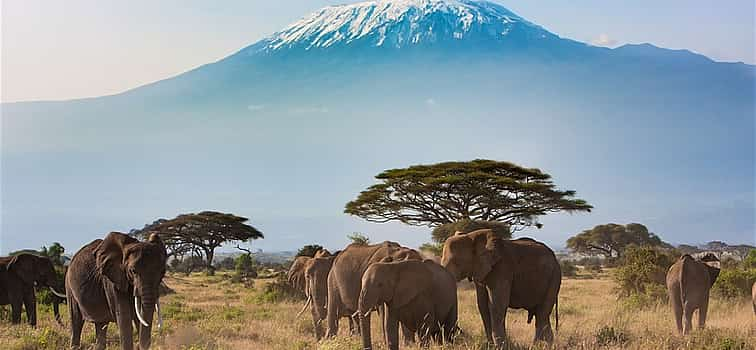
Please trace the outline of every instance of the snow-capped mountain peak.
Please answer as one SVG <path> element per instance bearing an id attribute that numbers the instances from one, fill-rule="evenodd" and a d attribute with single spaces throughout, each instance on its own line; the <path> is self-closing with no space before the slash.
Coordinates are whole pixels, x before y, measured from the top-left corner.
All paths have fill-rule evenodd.
<path id="1" fill-rule="evenodd" d="M 483 37 L 487 39 L 504 40 L 511 31 L 520 28 L 533 30 L 538 36 L 544 37 L 554 35 L 527 21 L 500 5 L 486 1 L 460 0 L 374 0 L 359 3 L 326 7 L 290 25 L 267 39 L 266 51 L 273 51 L 285 48 L 299 48 L 307 50 L 315 48 L 324 48 L 357 42 L 377 47 L 394 47 L 398 48 L 411 45 Z"/>

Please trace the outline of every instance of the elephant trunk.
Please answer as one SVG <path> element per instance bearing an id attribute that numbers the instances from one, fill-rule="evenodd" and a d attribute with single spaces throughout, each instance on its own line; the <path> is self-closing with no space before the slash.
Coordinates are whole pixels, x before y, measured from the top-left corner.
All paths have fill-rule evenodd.
<path id="1" fill-rule="evenodd" d="M 157 289 L 154 293 L 146 293 L 140 298 L 135 295 L 135 307 L 136 315 L 141 325 L 139 328 L 139 350 L 148 350 L 151 344 L 151 332 L 153 316 L 157 307 L 158 310 L 158 318 L 161 318 L 160 315 L 157 296 Z M 157 323 L 161 323 L 160 319 Z"/>
<path id="2" fill-rule="evenodd" d="M 355 313 L 358 317 L 360 324 L 361 333 L 362 335 L 363 349 L 368 350 L 372 349 L 371 332 L 371 327 L 370 312 L 376 307 L 378 300 L 378 293 L 371 292 L 369 286 L 363 286 L 360 295 L 358 303 L 358 311 Z"/>

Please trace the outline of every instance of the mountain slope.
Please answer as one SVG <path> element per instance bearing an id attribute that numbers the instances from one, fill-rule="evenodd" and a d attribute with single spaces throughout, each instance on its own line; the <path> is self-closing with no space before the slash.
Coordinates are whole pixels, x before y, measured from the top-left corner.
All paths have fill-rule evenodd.
<path id="1" fill-rule="evenodd" d="M 2 104 L 3 251 L 26 247 L 29 232 L 54 233 L 76 246 L 97 234 L 116 229 L 126 230 L 181 212 L 209 209 L 224 210 L 248 216 L 266 232 L 266 240 L 254 244 L 266 250 L 290 250 L 312 241 L 337 250 L 349 231 L 364 231 L 375 240 L 394 239 L 414 246 L 428 239 L 427 230 L 368 224 L 342 215 L 343 205 L 372 182 L 372 177 L 383 169 L 437 161 L 482 158 L 502 159 L 546 170 L 562 187 L 575 190 L 597 208 L 591 215 L 547 217 L 545 229 L 526 233 L 560 246 L 568 234 L 605 222 L 642 222 L 669 241 L 709 241 L 713 232 L 722 240 L 736 242 L 753 235 L 754 189 L 754 66 L 714 62 L 691 52 L 667 50 L 649 45 L 600 48 L 559 37 L 494 3 L 467 1 L 399 0 L 370 2 L 325 8 L 226 58 L 181 75 L 117 95 L 76 101 Z"/>

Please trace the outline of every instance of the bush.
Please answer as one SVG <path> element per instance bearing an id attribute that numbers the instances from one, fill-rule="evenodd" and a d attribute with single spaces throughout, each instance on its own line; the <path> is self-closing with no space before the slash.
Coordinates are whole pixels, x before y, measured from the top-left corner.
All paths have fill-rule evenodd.
<path id="1" fill-rule="evenodd" d="M 751 249 L 753 250 L 750 250 L 748 255 L 743 259 L 742 266 L 746 269 L 752 269 L 756 268 L 756 249 Z"/>
<path id="2" fill-rule="evenodd" d="M 216 270 L 234 270 L 235 266 L 235 259 L 231 257 L 225 257 L 225 258 L 221 260 L 217 263 L 215 265 Z"/>
<path id="3" fill-rule="evenodd" d="M 319 245 L 315 244 L 311 245 L 306 245 L 299 249 L 296 255 L 294 256 L 301 256 L 314 257 L 315 255 L 318 251 L 323 249 L 323 247 Z"/>
<path id="4" fill-rule="evenodd" d="M 431 254 L 438 257 L 441 257 L 443 249 L 443 245 L 439 243 L 423 243 L 419 248 L 420 251 L 423 251 Z"/>
<path id="5" fill-rule="evenodd" d="M 735 268 L 737 269 L 722 269 L 715 283 L 712 288 L 715 295 L 726 298 L 732 298 L 749 297 L 751 294 L 751 289 L 753 284 L 756 279 L 756 268 L 742 269 Z"/>
<path id="6" fill-rule="evenodd" d="M 567 260 L 560 260 L 559 263 L 561 268 L 562 276 L 565 277 L 573 277 L 577 275 L 577 267 L 571 262 Z"/>
<path id="7" fill-rule="evenodd" d="M 671 256 L 654 248 L 646 247 L 629 247 L 620 262 L 615 274 L 614 278 L 617 283 L 617 290 L 621 298 L 629 297 L 635 294 L 639 294 L 646 298 L 653 300 L 662 300 L 666 297 L 665 288 L 665 280 L 666 272 L 675 259 Z"/>
<path id="8" fill-rule="evenodd" d="M 264 290 L 255 297 L 255 302 L 259 304 L 273 303 L 277 303 L 285 301 L 300 301 L 304 299 L 304 294 L 297 290 L 287 281 L 285 276 L 281 276 L 272 282 L 266 284 Z"/>
<path id="9" fill-rule="evenodd" d="M 617 345 L 621 345 L 629 341 L 629 336 L 624 332 L 620 330 L 615 330 L 615 327 L 605 326 L 598 330 L 596 335 L 596 339 L 597 343 L 601 346 Z"/>
<path id="10" fill-rule="evenodd" d="M 354 232 L 346 237 L 351 240 L 353 244 L 364 245 L 368 245 L 370 244 L 370 240 L 368 236 L 358 232 Z"/>

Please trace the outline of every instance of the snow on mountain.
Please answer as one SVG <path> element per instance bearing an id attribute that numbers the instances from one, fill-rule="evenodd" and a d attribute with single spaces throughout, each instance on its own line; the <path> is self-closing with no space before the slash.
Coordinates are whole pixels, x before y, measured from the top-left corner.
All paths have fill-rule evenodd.
<path id="1" fill-rule="evenodd" d="M 292 24 L 269 38 L 263 50 L 272 51 L 287 48 L 302 48 L 306 50 L 317 48 L 326 48 L 341 44 L 346 44 L 361 40 L 372 46 L 398 48 L 423 43 L 432 43 L 450 40 L 460 40 L 475 37 L 483 37 L 487 39 L 504 40 L 512 31 L 521 29 L 536 37 L 554 37 L 554 35 L 540 27 L 527 21 L 500 5 L 486 1 L 458 0 L 376 0 L 352 4 L 326 7 Z"/>

